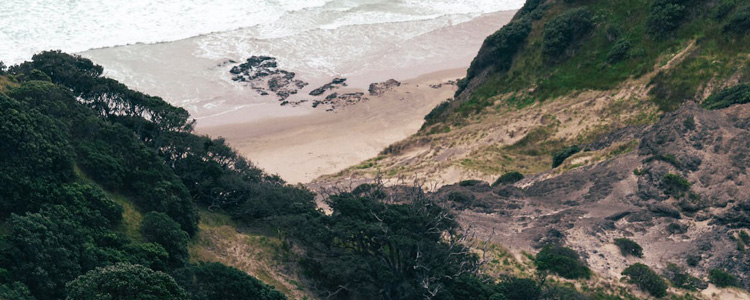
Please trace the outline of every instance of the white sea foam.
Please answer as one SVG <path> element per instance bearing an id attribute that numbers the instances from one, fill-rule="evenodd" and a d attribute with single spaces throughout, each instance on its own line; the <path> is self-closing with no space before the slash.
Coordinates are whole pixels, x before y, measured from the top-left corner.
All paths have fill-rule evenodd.
<path id="1" fill-rule="evenodd" d="M 353 25 L 380 24 L 420 21 L 422 25 L 442 26 L 463 22 L 483 13 L 519 8 L 526 1 L 520 0 L 1 0 L 0 5 L 0 59 L 8 63 L 17 63 L 28 59 L 35 53 L 43 50 L 58 49 L 69 52 L 78 52 L 90 49 L 137 43 L 152 43 L 177 40 L 199 35 L 243 29 L 242 40 L 235 40 L 235 44 L 250 41 L 287 38 L 311 31 L 336 29 Z M 402 26 L 404 36 L 412 36 L 422 31 L 436 29 L 432 27 L 419 29 Z M 212 49 L 217 51 L 228 43 L 227 39 L 214 39 L 215 46 L 207 45 L 205 55 Z M 328 62 L 320 61 L 321 66 L 325 67 Z"/>

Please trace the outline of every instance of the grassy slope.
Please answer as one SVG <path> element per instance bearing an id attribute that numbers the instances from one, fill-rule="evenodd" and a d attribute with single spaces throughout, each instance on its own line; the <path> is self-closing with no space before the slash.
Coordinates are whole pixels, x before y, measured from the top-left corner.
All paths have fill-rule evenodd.
<path id="1" fill-rule="evenodd" d="M 647 125 L 656 121 L 663 112 L 675 109 L 686 100 L 701 101 L 716 90 L 750 80 L 750 39 L 746 35 L 723 33 L 723 27 L 729 17 L 739 12 L 745 4 L 737 3 L 724 19 L 715 17 L 719 5 L 730 1 L 697 1 L 677 30 L 662 37 L 648 33 L 647 22 L 653 0 L 624 0 L 620 1 L 551 1 L 541 17 L 533 22 L 532 30 L 507 72 L 489 71 L 484 75 L 474 77 L 470 88 L 462 92 L 453 104 L 416 135 L 391 147 L 384 155 L 323 180 L 333 180 L 351 175 L 369 177 L 379 173 L 387 177 L 412 176 L 416 172 L 447 183 L 470 177 L 489 180 L 505 172 L 516 170 L 526 174 L 536 174 L 550 169 L 551 154 L 569 145 L 585 144 L 622 127 Z M 546 62 L 542 54 L 543 30 L 545 23 L 563 12 L 584 5 L 593 15 L 594 29 L 582 39 L 572 44 L 568 50 L 568 57 L 556 63 Z M 609 64 L 607 57 L 614 44 L 620 40 L 628 40 L 631 46 L 625 59 Z"/>

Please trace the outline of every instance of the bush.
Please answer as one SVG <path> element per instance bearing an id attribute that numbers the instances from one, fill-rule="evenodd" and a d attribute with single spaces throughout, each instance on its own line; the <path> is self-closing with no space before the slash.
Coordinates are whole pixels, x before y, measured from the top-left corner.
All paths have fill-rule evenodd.
<path id="1" fill-rule="evenodd" d="M 636 284 L 640 289 L 647 292 L 655 297 L 663 297 L 667 295 L 667 290 L 668 286 L 664 279 L 663 279 L 646 265 L 639 263 L 637 263 L 630 266 L 623 271 L 622 275 L 629 277 L 630 283 Z"/>
<path id="2" fill-rule="evenodd" d="M 473 180 L 464 180 L 459 182 L 459 186 L 465 187 L 470 186 L 475 186 L 484 183 L 483 181 L 479 180 L 475 180 L 471 179 Z"/>
<path id="3" fill-rule="evenodd" d="M 154 212 L 150 212 L 145 215 L 141 225 L 141 230 L 145 239 L 150 242 L 156 243 L 164 247 L 169 255 L 169 265 L 174 268 L 183 266 L 188 262 L 189 254 L 187 249 L 189 238 L 187 233 L 180 229 L 180 225 L 167 215 L 163 213 Z"/>
<path id="4" fill-rule="evenodd" d="M 631 43 L 627 40 L 619 40 L 614 44 L 610 50 L 607 55 L 607 62 L 610 64 L 614 64 L 621 61 L 626 58 L 631 47 Z"/>
<path id="5" fill-rule="evenodd" d="M 643 249 L 639 244 L 634 241 L 627 238 L 619 238 L 615 240 L 615 244 L 620 250 L 623 256 L 627 256 L 629 255 L 637 257 L 643 257 Z"/>
<path id="6" fill-rule="evenodd" d="M 523 278 L 517 278 L 511 277 L 509 278 L 504 278 L 497 286 L 497 290 L 505 297 L 500 299 L 516 300 L 539 299 L 542 294 L 542 289 L 534 280 Z"/>
<path id="7" fill-rule="evenodd" d="M 709 281 L 718 287 L 722 287 L 737 286 L 739 285 L 737 278 L 731 274 L 723 270 L 719 269 L 711 269 L 709 272 Z"/>
<path id="8" fill-rule="evenodd" d="M 692 184 L 680 175 L 669 173 L 664 176 L 662 180 L 662 188 L 665 194 L 679 198 L 685 193 L 689 191 Z"/>
<path id="9" fill-rule="evenodd" d="M 5 75 L 7 70 L 7 66 L 1 61 L 0 62 L 0 75 Z"/>
<path id="10" fill-rule="evenodd" d="M 213 300 L 236 299 L 275 300 L 283 300 L 287 299 L 284 295 L 253 277 L 237 269 L 217 263 L 203 263 L 205 264 L 195 265 L 179 269 L 174 272 L 175 281 L 192 295 L 192 300 Z"/>
<path id="11" fill-rule="evenodd" d="M 510 172 L 506 173 L 498 178 L 491 186 L 495 186 L 503 184 L 512 184 L 524 179 L 524 175 L 519 172 L 515 171 Z"/>
<path id="12" fill-rule="evenodd" d="M 552 167 L 555 168 L 559 166 L 569 157 L 581 151 L 581 150 L 578 146 L 574 145 L 563 149 L 557 152 L 553 155 Z"/>
<path id="13" fill-rule="evenodd" d="M 584 278 L 588 279 L 590 277 L 591 273 L 590 269 L 581 261 L 578 254 L 570 248 L 552 245 L 546 245 L 537 255 L 535 261 L 539 270 L 548 270 L 565 278 L 571 279 Z"/>
<path id="14" fill-rule="evenodd" d="M 670 32 L 678 28 L 681 21 L 685 18 L 687 11 L 684 5 L 679 4 L 677 0 L 658 0 L 652 4 L 650 13 L 647 19 L 647 23 L 648 31 L 653 34 L 660 35 L 660 36 Z"/>
<path id="15" fill-rule="evenodd" d="M 189 299 L 188 294 L 175 283 L 174 279 L 165 273 L 149 269 L 139 265 L 118 264 L 103 268 L 98 268 L 87 273 L 70 282 L 67 286 L 68 292 L 67 300 L 97 300 L 101 299 L 116 300 L 143 300 L 164 299 L 185 300 Z"/>
<path id="16" fill-rule="evenodd" d="M 542 52 L 546 59 L 551 60 L 555 60 L 567 51 L 571 45 L 588 34 L 593 27 L 592 15 L 587 8 L 577 8 L 565 12 L 557 16 L 545 24 L 543 32 Z"/>
<path id="17" fill-rule="evenodd" d="M 707 284 L 703 281 L 687 273 L 681 268 L 674 264 L 670 263 L 667 267 L 665 274 L 665 276 L 675 287 L 692 291 L 695 291 L 699 289 L 703 289 L 707 288 Z"/>
<path id="18" fill-rule="evenodd" d="M 738 34 L 742 34 L 747 33 L 750 29 L 750 6 L 745 6 L 744 8 L 738 9 L 738 12 L 731 16 L 728 22 L 724 25 L 723 30 L 727 32 Z"/>
<path id="19" fill-rule="evenodd" d="M 713 94 L 701 103 L 702 108 L 713 110 L 725 108 L 732 105 L 750 103 L 750 84 L 742 84 L 725 89 Z"/>

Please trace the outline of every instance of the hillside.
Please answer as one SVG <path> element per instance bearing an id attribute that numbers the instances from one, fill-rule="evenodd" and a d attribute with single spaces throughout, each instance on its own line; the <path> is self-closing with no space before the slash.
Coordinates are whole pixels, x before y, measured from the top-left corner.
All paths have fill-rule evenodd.
<path id="1" fill-rule="evenodd" d="M 703 290 L 703 297 L 747 299 L 747 294 L 720 294 L 706 283 L 726 271 L 745 289 L 750 288 L 746 247 L 747 226 L 746 201 L 747 121 L 750 98 L 750 1 L 659 0 L 655 1 L 571 1 L 528 1 L 509 24 L 487 38 L 457 90 L 455 98 L 440 105 L 425 117 L 425 124 L 417 135 L 387 147 L 380 155 L 340 173 L 320 178 L 311 186 L 347 185 L 377 178 L 391 184 L 417 179 L 436 191 L 435 196 L 457 213 L 459 222 L 519 256 L 553 244 L 574 248 L 602 279 L 618 282 L 627 267 L 641 262 L 670 280 L 674 291 Z M 628 255 L 616 245 L 625 238 L 642 247 L 642 258 Z M 674 272 L 693 276 L 703 283 L 684 290 Z"/>

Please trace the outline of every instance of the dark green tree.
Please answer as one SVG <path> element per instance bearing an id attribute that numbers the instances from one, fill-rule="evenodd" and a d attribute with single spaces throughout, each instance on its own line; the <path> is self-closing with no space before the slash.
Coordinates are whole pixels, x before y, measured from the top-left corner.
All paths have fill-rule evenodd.
<path id="1" fill-rule="evenodd" d="M 655 297 L 663 297 L 667 295 L 667 290 L 668 286 L 665 280 L 647 266 L 640 263 L 636 263 L 626 268 L 622 273 L 622 275 L 627 276 L 630 282 L 637 285 L 642 290 L 650 294 Z"/>
<path id="2" fill-rule="evenodd" d="M 251 300 L 283 300 L 287 299 L 283 294 L 277 291 L 272 287 L 266 285 L 255 278 L 239 270 L 217 263 L 204 263 L 197 265 L 192 265 L 176 270 L 173 275 L 178 284 L 191 294 L 191 300 L 214 300 L 235 299 L 240 300 L 244 299 Z"/>
<path id="3" fill-rule="evenodd" d="M 164 299 L 181 300 L 186 300 L 190 299 L 187 293 L 166 273 L 155 271 L 139 265 L 121 263 L 90 271 L 67 284 L 68 293 L 67 300 L 160 300 Z"/>
<path id="4" fill-rule="evenodd" d="M 177 268 L 185 265 L 189 259 L 189 255 L 187 247 L 189 242 L 189 237 L 187 233 L 180 229 L 180 225 L 164 213 L 150 212 L 144 216 L 141 226 L 141 230 L 145 239 L 150 242 L 156 243 L 164 247 L 169 255 L 169 265 L 173 268 Z"/>

